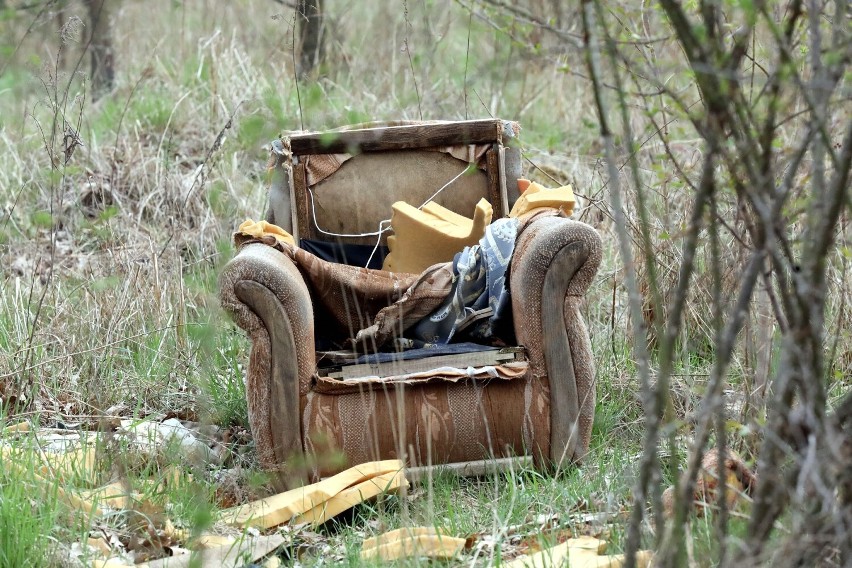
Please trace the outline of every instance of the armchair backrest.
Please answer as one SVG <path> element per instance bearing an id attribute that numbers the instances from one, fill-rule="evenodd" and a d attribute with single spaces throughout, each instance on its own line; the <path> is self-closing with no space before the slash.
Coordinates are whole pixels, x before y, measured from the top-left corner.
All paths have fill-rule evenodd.
<path id="1" fill-rule="evenodd" d="M 380 221 L 391 219 L 391 204 L 401 200 L 417 207 L 431 199 L 457 213 L 470 218 L 479 199 L 484 198 L 491 203 L 495 219 L 506 215 L 517 198 L 517 180 L 521 175 L 520 153 L 516 143 L 519 127 L 517 123 L 492 119 L 471 121 L 367 124 L 325 132 L 292 134 L 274 142 L 272 146 L 270 200 L 267 220 L 285 228 L 296 237 L 359 244 L 375 244 Z"/>

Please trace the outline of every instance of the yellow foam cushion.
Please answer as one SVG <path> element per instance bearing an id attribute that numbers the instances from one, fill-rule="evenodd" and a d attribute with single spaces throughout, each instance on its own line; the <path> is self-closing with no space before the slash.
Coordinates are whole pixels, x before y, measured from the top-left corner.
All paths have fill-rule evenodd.
<path id="1" fill-rule="evenodd" d="M 561 209 L 567 215 L 571 215 L 576 202 L 571 185 L 555 188 L 546 188 L 540 184 L 523 179 L 518 179 L 518 185 L 521 195 L 514 205 L 509 215 L 511 217 L 517 217 L 535 209 L 545 207 Z"/>
<path id="2" fill-rule="evenodd" d="M 383 264 L 383 269 L 396 272 L 420 273 L 431 265 L 452 260 L 455 254 L 467 247 L 477 244 L 484 235 L 486 226 L 492 221 L 493 209 L 486 199 L 480 199 L 475 208 L 473 219 L 466 218 L 434 202 L 429 202 L 421 210 L 401 201 L 394 203 L 391 224 L 394 234 L 388 237 L 387 243 L 390 250 Z"/>

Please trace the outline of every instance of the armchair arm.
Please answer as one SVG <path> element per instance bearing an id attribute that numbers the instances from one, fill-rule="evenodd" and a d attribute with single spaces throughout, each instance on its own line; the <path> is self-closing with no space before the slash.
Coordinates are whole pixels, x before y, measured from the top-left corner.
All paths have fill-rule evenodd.
<path id="1" fill-rule="evenodd" d="M 536 461 L 546 458 L 558 466 L 566 460 L 579 461 L 588 451 L 595 406 L 595 369 L 588 332 L 579 310 L 580 301 L 591 284 L 601 260 L 601 239 L 593 228 L 580 222 L 560 217 L 542 217 L 529 224 L 518 237 L 511 267 L 510 282 L 515 331 L 518 342 L 526 347 L 534 380 L 547 379 L 545 391 L 549 390 L 550 412 L 549 451 L 535 452 Z"/>
<path id="2" fill-rule="evenodd" d="M 289 485 L 281 467 L 285 463 L 303 455 L 300 400 L 308 392 L 315 365 L 314 343 L 314 318 L 308 289 L 294 263 L 284 254 L 264 244 L 247 244 L 224 268 L 219 280 L 221 305 L 248 334 L 252 344 L 246 387 L 250 424 L 262 465 L 267 469 L 279 471 L 279 485 Z"/>

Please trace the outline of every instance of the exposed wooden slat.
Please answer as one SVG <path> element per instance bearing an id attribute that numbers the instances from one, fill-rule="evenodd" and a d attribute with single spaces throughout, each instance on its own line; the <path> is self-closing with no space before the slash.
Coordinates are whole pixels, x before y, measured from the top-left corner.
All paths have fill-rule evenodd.
<path id="1" fill-rule="evenodd" d="M 315 233 L 313 225 L 310 220 L 310 206 L 307 185 L 306 170 L 304 164 L 299 163 L 294 165 L 292 171 L 293 179 L 296 214 L 298 224 L 294 236 L 298 239 L 315 237 Z"/>
<path id="2" fill-rule="evenodd" d="M 294 155 L 303 155 L 333 153 L 356 153 L 374 151 L 415 149 L 449 145 L 484 144 L 502 142 L 504 121 L 489 119 L 431 124 L 396 126 L 332 132 L 297 134 L 289 136 L 290 147 Z"/>
<path id="3" fill-rule="evenodd" d="M 325 351 L 316 351 L 316 361 L 317 365 L 320 369 L 332 367 L 338 368 L 342 365 L 355 364 L 360 354 L 353 350 L 327 350 Z"/>
<path id="4" fill-rule="evenodd" d="M 497 365 L 518 360 L 523 360 L 523 348 L 508 348 L 499 350 L 483 351 L 446 355 L 410 360 L 403 360 L 374 364 L 366 363 L 343 366 L 338 370 L 328 370 L 328 378 L 349 379 L 371 376 L 377 376 L 381 377 L 428 371 L 442 367 L 465 368 L 470 366 L 477 367 L 488 365 Z"/>
<path id="5" fill-rule="evenodd" d="M 504 178 L 501 183 L 505 183 L 507 203 L 508 208 L 506 214 L 511 210 L 511 208 L 520 196 L 517 183 L 518 178 L 521 178 L 523 173 L 523 161 L 520 150 L 514 147 L 504 146 L 501 150 L 504 159 L 502 166 Z"/>
<path id="6" fill-rule="evenodd" d="M 503 200 L 501 194 L 500 182 L 501 174 L 499 166 L 499 152 L 496 145 L 486 152 L 486 156 L 488 180 L 488 199 L 492 206 L 493 210 L 493 219 L 501 219 L 506 213 L 503 208 Z"/>
<path id="7" fill-rule="evenodd" d="M 518 456 L 516 457 L 499 458 L 425 466 L 410 467 L 405 469 L 406 479 L 413 483 L 421 481 L 432 475 L 437 475 L 443 473 L 450 473 L 460 476 L 480 476 L 512 471 L 516 472 L 532 467 L 532 460 L 530 456 Z"/>

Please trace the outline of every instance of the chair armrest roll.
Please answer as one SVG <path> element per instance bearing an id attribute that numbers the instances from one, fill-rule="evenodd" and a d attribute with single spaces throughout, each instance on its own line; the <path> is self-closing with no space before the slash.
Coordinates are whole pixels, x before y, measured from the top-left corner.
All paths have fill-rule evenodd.
<path id="1" fill-rule="evenodd" d="M 535 379 L 546 379 L 546 392 L 549 397 L 551 419 L 548 450 L 540 446 L 540 455 L 533 454 L 538 459 L 547 458 L 555 465 L 579 461 L 588 452 L 595 405 L 595 370 L 588 332 L 579 310 L 580 301 L 592 283 L 601 260 L 601 239 L 593 228 L 581 222 L 559 217 L 544 217 L 532 222 L 518 237 L 511 267 L 510 282 L 515 332 L 519 343 L 526 347 Z"/>
<path id="2" fill-rule="evenodd" d="M 297 268 L 286 255 L 263 244 L 248 244 L 223 269 L 219 281 L 221 305 L 248 334 L 252 343 L 246 386 L 250 424 L 257 446 L 261 463 L 268 469 L 279 472 L 279 486 L 296 484 L 284 467 L 287 462 L 296 463 L 303 454 L 300 399 L 308 391 L 315 366 L 313 313 L 309 292 Z"/>

